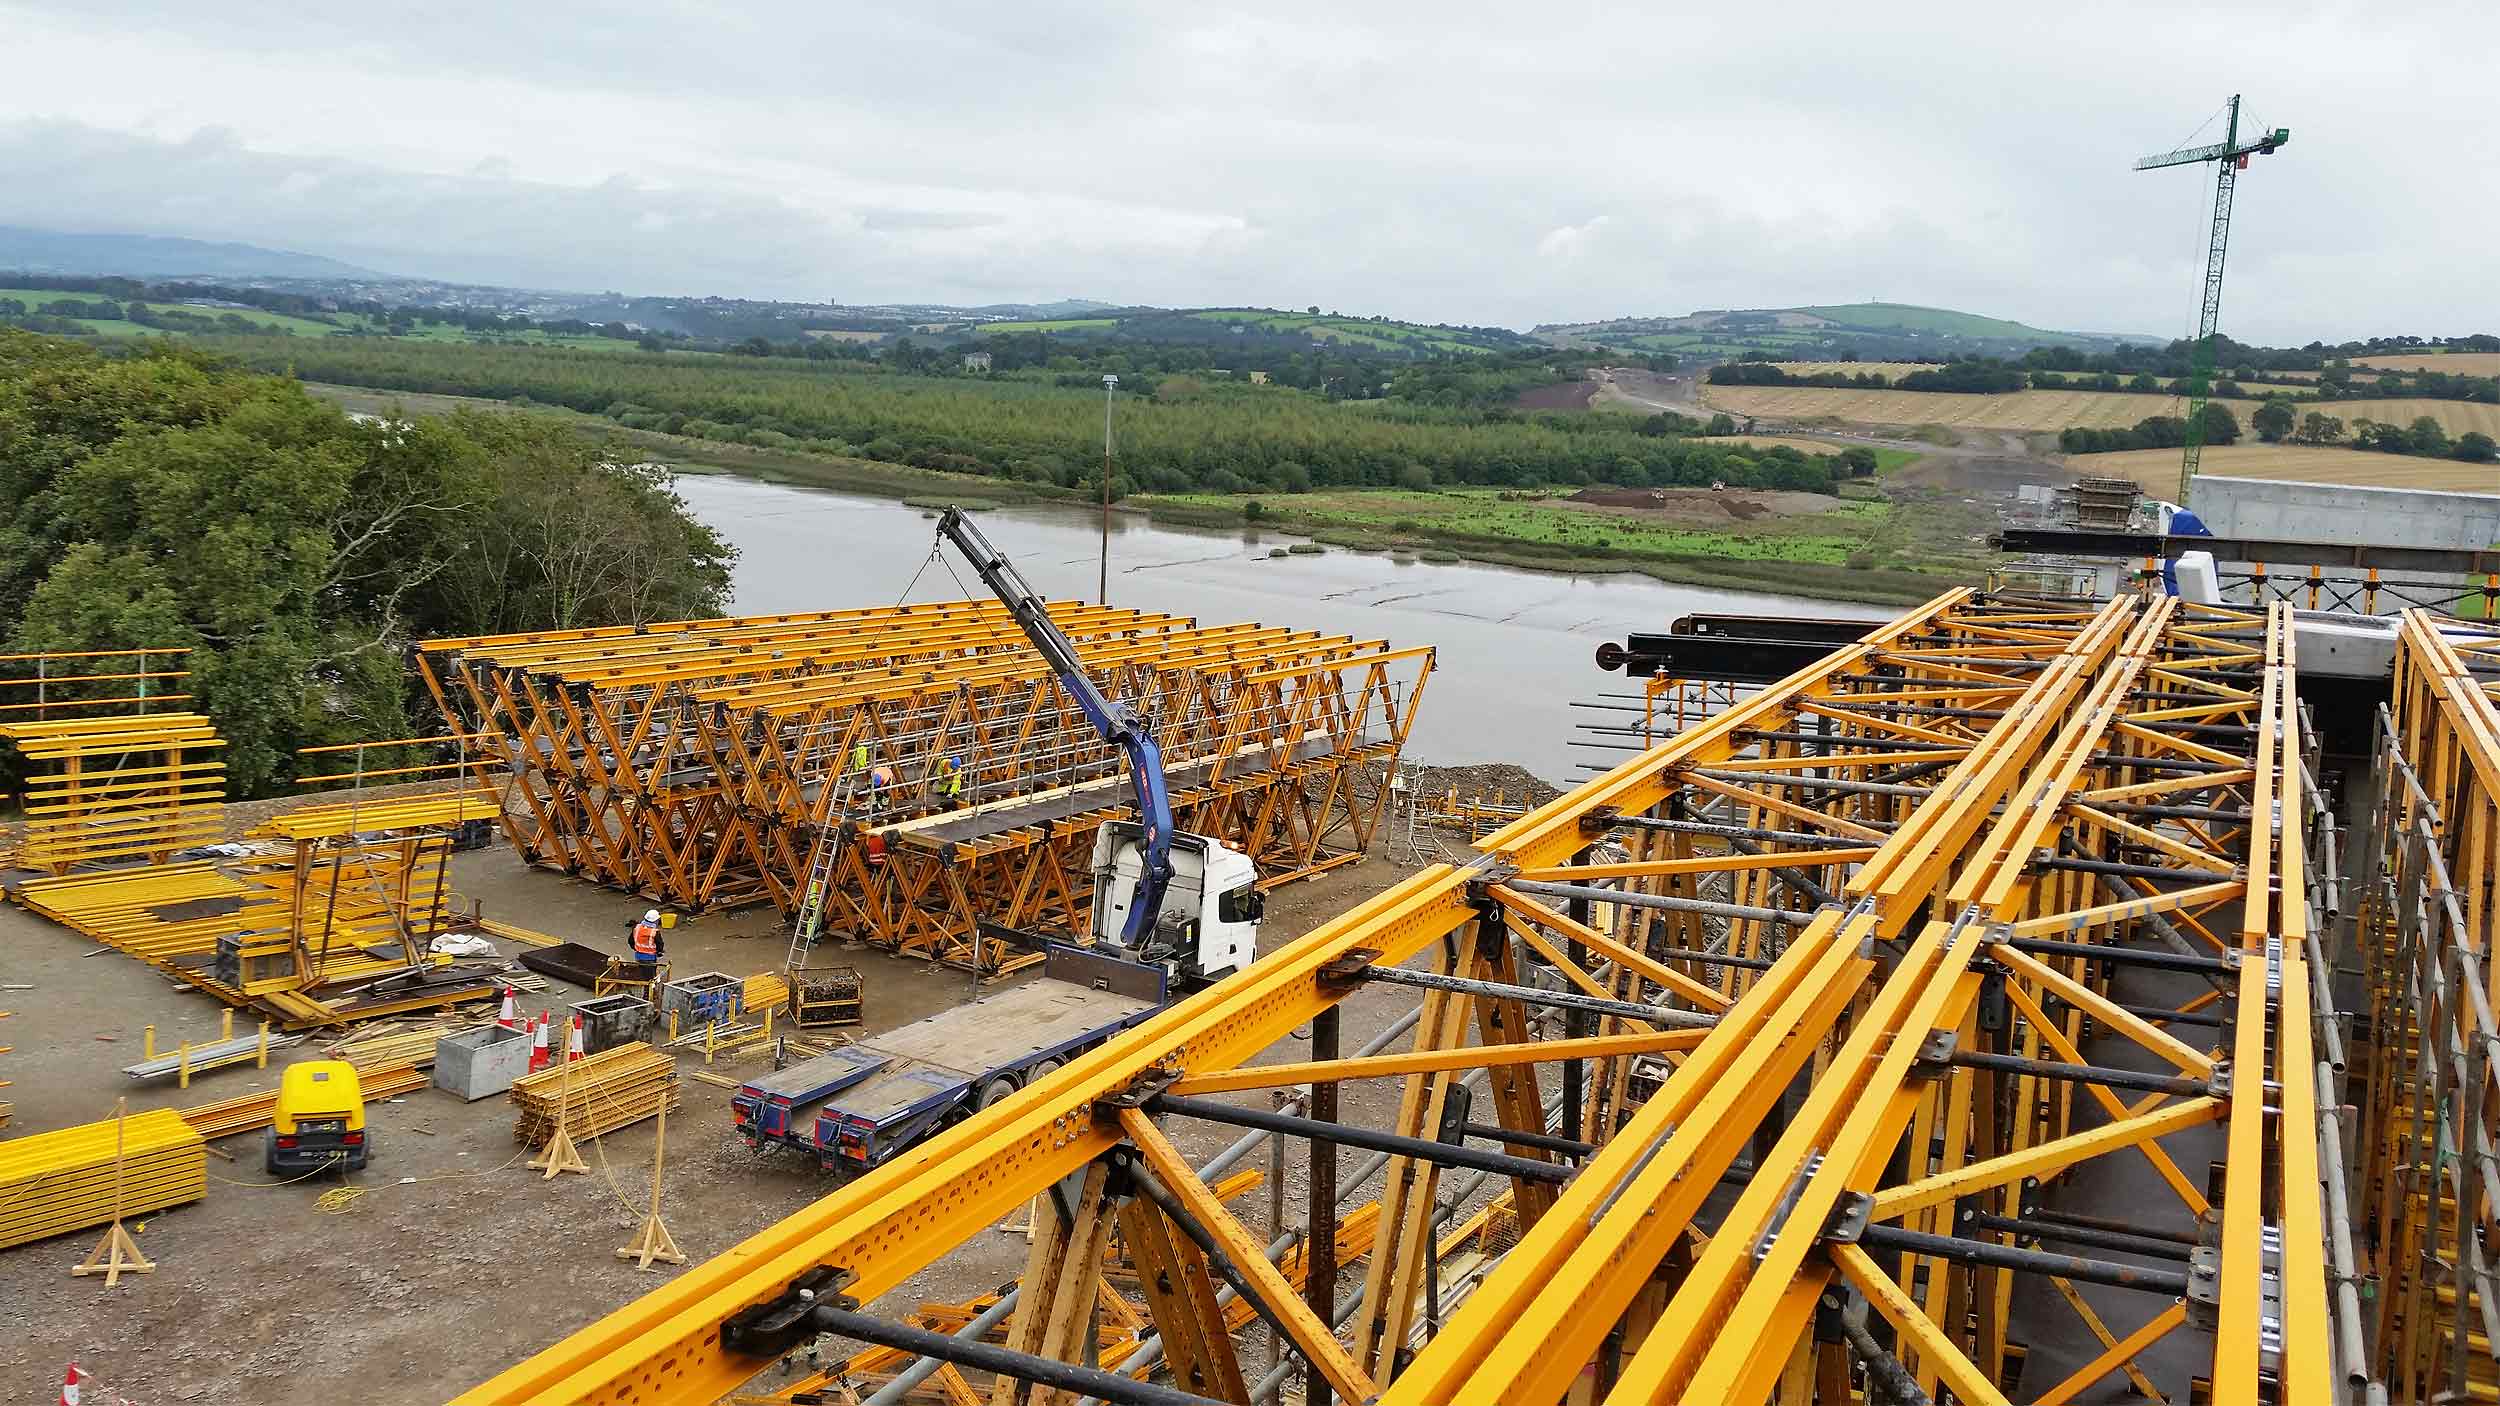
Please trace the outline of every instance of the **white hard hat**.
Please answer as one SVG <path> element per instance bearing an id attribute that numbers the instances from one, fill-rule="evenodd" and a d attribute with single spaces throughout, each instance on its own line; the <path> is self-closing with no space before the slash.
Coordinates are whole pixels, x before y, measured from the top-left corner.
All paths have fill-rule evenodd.
<path id="1" fill-rule="evenodd" d="M 660 921 L 661 915 L 657 909 L 646 910 L 646 912 L 643 916 L 643 920 L 647 922 L 656 922 Z"/>

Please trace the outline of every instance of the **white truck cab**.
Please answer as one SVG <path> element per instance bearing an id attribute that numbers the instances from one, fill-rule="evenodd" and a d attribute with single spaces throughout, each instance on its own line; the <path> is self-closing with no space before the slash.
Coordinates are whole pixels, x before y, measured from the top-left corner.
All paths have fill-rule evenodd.
<path id="1" fill-rule="evenodd" d="M 1247 967 L 1257 956 L 1256 941 L 1265 906 L 1255 865 L 1247 856 L 1208 836 L 1176 832 L 1169 853 L 1174 873 L 1137 959 L 1163 964 L 1175 984 L 1194 987 L 1211 983 Z M 1092 861 L 1095 884 L 1092 929 L 1097 942 L 1116 949 L 1139 885 L 1143 848 L 1141 827 L 1134 821 L 1116 820 L 1105 823 L 1097 833 Z"/>

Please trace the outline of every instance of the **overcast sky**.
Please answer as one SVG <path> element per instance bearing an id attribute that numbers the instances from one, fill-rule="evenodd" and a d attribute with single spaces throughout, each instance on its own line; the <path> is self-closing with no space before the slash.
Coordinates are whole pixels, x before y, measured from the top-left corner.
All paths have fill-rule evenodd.
<path id="1" fill-rule="evenodd" d="M 1252 304 L 1500 325 L 1872 299 L 1962 308 L 2058 328 L 2176 335 L 2192 330 L 2211 168 L 2132 173 L 2133 158 L 2181 144 L 2236 90 L 2254 121 L 2293 128 L 2294 141 L 2242 179 L 2223 327 L 2271 343 L 2500 328 L 2492 61 L 2500 52 L 2500 4 L 1817 3 L 1325 4 L 938 3 L 440 0 L 423 6 L 229 4 L 213 0 L 0 1 L 0 223 L 238 240 L 330 255 L 395 273 L 568 288 L 816 299 Z"/>

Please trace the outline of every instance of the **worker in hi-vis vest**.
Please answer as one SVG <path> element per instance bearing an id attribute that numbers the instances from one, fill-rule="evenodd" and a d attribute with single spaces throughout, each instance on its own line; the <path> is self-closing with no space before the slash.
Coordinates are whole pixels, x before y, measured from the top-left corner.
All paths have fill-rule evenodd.
<path id="1" fill-rule="evenodd" d="M 629 938 L 632 960 L 643 967 L 646 977 L 655 971 L 662 955 L 662 932 L 661 915 L 657 909 L 649 909 L 631 927 Z"/>
<path id="2" fill-rule="evenodd" d="M 939 788 L 940 794 L 946 807 L 950 809 L 963 805 L 963 777 L 959 759 L 949 755 L 942 762 Z"/>

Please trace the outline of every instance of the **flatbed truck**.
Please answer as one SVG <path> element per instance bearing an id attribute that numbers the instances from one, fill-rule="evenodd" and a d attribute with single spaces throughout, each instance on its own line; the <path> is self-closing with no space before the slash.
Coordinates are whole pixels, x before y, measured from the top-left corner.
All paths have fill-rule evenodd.
<path id="1" fill-rule="evenodd" d="M 1172 990 L 1164 967 L 1061 944 L 1050 944 L 1040 975 L 965 1004 L 750 1081 L 732 1093 L 735 1127 L 752 1149 L 783 1145 L 814 1155 L 826 1170 L 846 1177 L 873 1169 L 971 1113 L 995 1103 L 1163 1009 Z"/>

